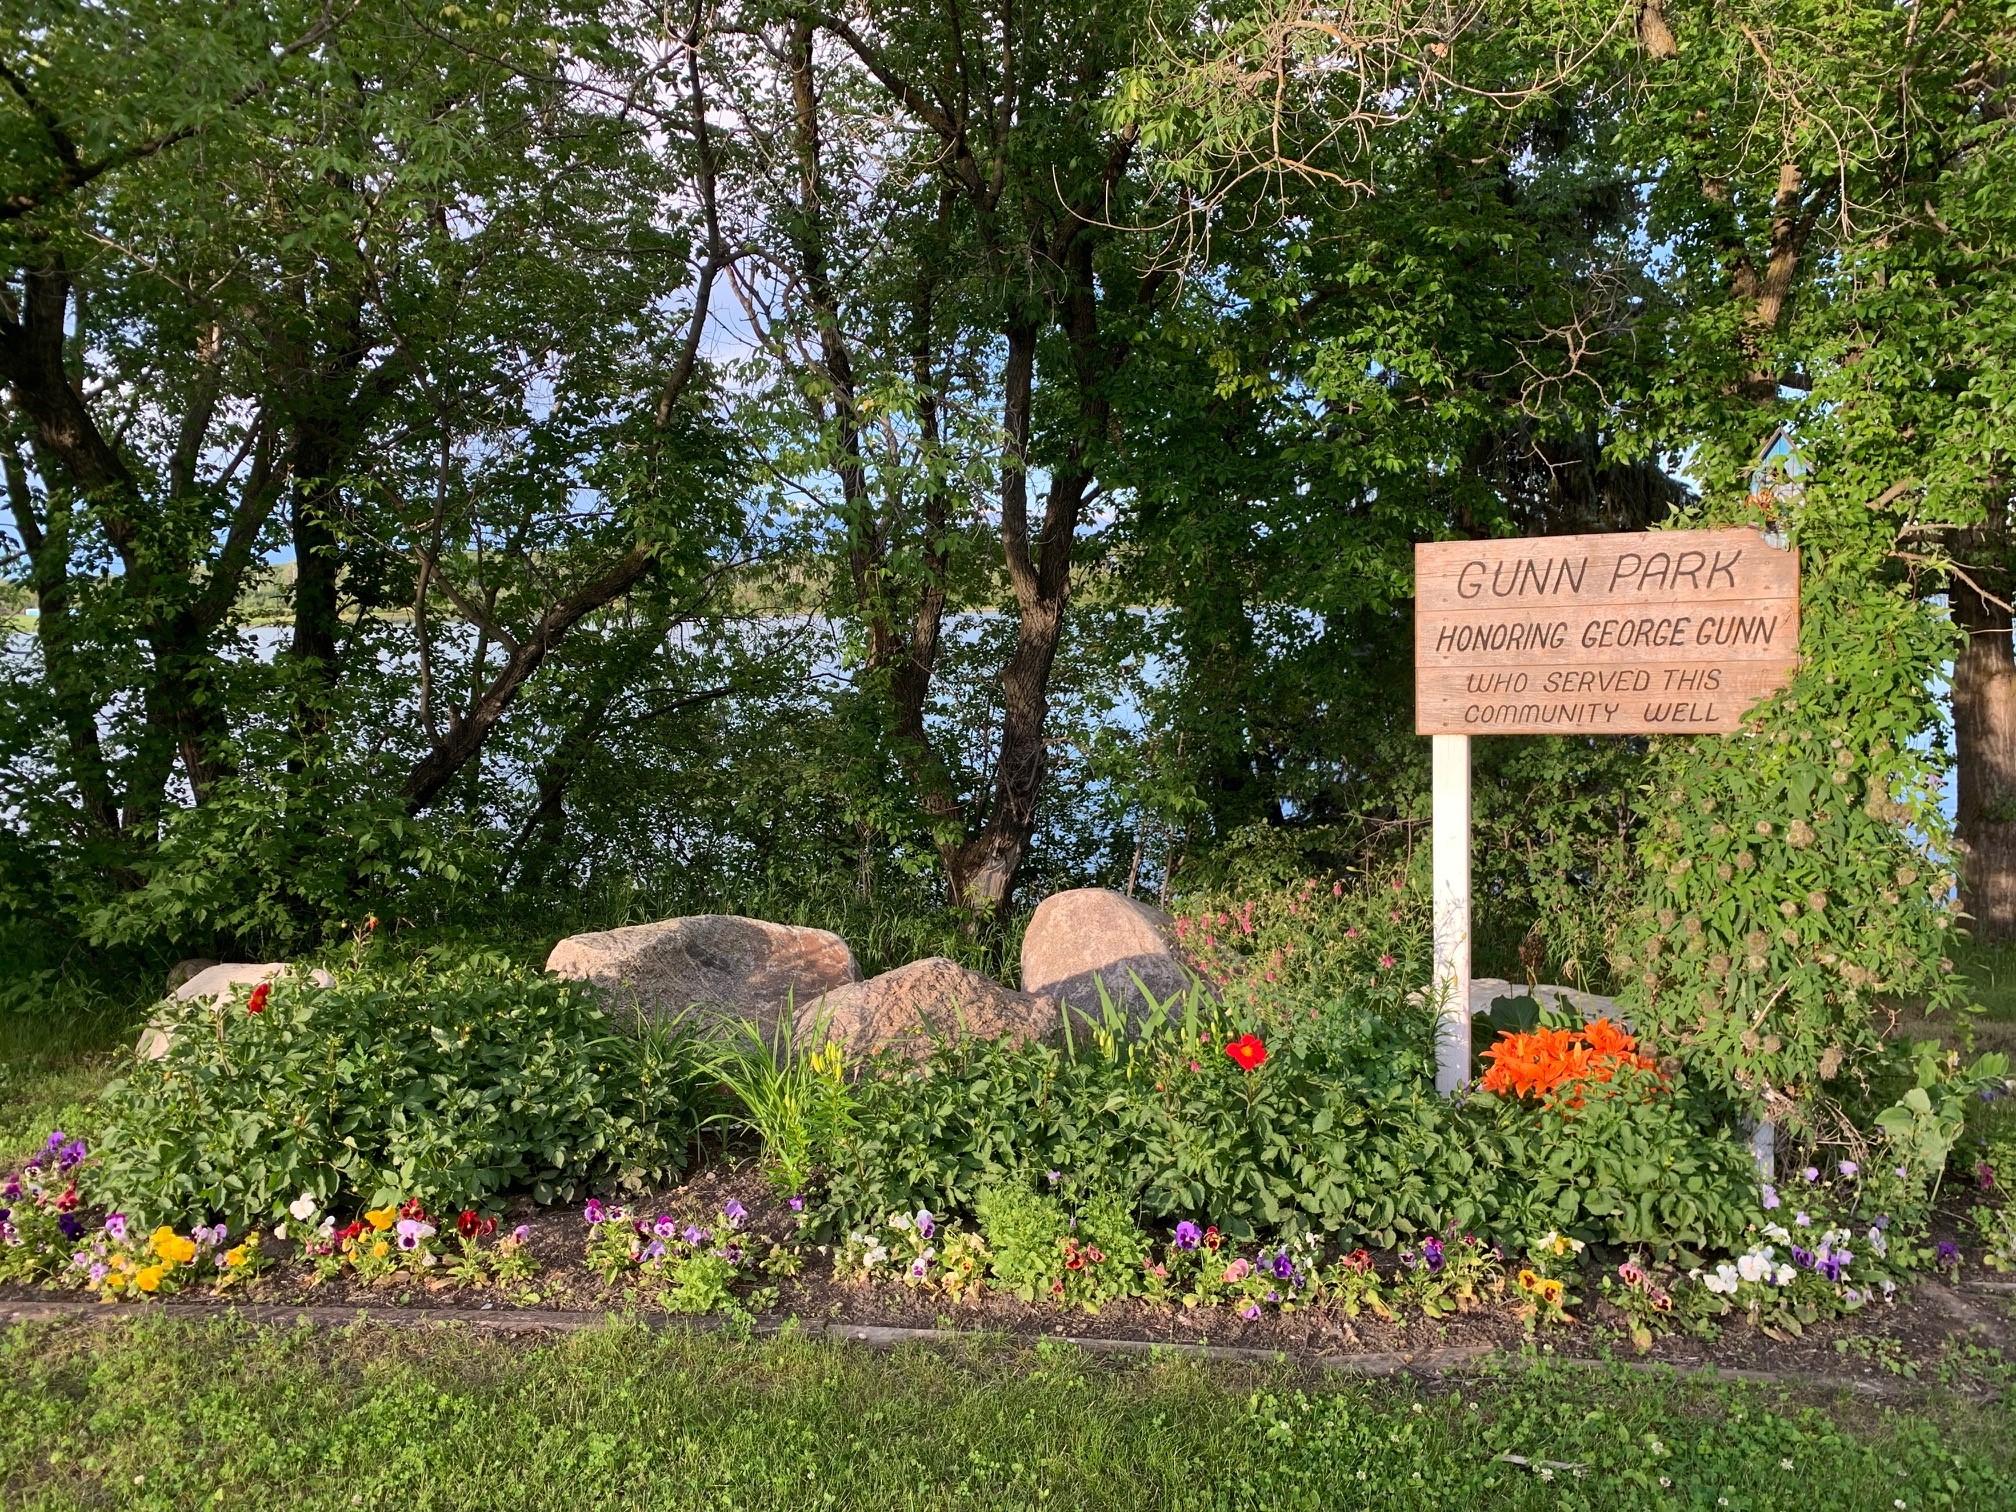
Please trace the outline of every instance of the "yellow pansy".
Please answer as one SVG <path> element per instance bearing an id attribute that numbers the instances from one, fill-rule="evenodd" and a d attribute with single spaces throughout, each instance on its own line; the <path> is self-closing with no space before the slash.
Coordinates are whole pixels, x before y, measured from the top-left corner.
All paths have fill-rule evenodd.
<path id="1" fill-rule="evenodd" d="M 397 1217 L 397 1207 L 388 1206 L 380 1209 L 368 1211 L 364 1215 L 366 1220 L 374 1230 L 381 1232 L 391 1228 Z"/>
<path id="2" fill-rule="evenodd" d="M 371 1249 L 372 1258 L 385 1258 L 389 1253 L 389 1245 L 387 1241 L 380 1239 L 374 1243 Z"/>
<path id="3" fill-rule="evenodd" d="M 226 1266 L 230 1268 L 237 1268 L 245 1263 L 246 1255 L 245 1246 L 241 1244 L 232 1248 L 225 1253 L 224 1258 Z"/>
<path id="4" fill-rule="evenodd" d="M 195 1243 L 190 1239 L 175 1233 L 172 1229 L 164 1227 L 155 1231 L 150 1240 L 151 1248 L 156 1255 L 170 1264 L 186 1264 L 193 1260 L 197 1251 Z"/>
<path id="5" fill-rule="evenodd" d="M 1539 1277 L 1530 1269 L 1521 1269 L 1517 1276 L 1517 1284 L 1523 1290 L 1530 1292 L 1536 1291 L 1539 1286 Z"/>
<path id="6" fill-rule="evenodd" d="M 163 1269 L 159 1266 L 149 1266 L 140 1270 L 136 1275 L 134 1284 L 143 1292 L 152 1293 L 158 1290 L 163 1276 Z"/>
<path id="7" fill-rule="evenodd" d="M 1564 1285 L 1561 1281 L 1554 1279 L 1548 1279 L 1541 1283 L 1540 1294 L 1544 1300 L 1550 1304 L 1557 1304 L 1561 1301 L 1565 1290 Z"/>

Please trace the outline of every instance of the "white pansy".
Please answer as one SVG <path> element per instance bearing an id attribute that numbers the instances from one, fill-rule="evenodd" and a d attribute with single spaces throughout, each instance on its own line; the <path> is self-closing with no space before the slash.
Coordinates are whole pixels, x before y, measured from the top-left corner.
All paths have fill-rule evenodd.
<path id="1" fill-rule="evenodd" d="M 1762 1283 L 1774 1271 L 1772 1250 L 1767 1246 L 1761 1246 L 1739 1257 L 1736 1263 L 1736 1269 L 1742 1280 L 1754 1283 Z"/>
<path id="2" fill-rule="evenodd" d="M 289 1205 L 288 1211 L 293 1218 L 304 1223 L 310 1221 L 317 1211 L 317 1204 L 311 1193 L 304 1192 Z"/>

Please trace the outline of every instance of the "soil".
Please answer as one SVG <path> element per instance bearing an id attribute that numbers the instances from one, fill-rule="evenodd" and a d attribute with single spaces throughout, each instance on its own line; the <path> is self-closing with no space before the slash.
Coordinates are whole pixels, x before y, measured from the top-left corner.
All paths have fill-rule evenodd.
<path id="1" fill-rule="evenodd" d="M 935 1292 L 831 1277 L 830 1249 L 809 1245 L 801 1275 L 778 1279 L 779 1302 L 758 1324 L 773 1328 L 792 1318 L 832 1334 L 886 1343 L 915 1331 L 993 1336 L 1007 1341 L 1069 1338 L 1095 1347 L 1202 1346 L 1240 1355 L 1274 1355 L 1335 1369 L 1443 1368 L 1533 1349 L 1564 1361 L 1624 1359 L 1720 1373 L 1873 1388 L 1904 1380 L 1937 1380 L 1966 1389 L 2003 1388 L 2016 1361 L 2016 1281 L 1921 1282 L 1890 1302 L 1812 1326 L 1799 1337 L 1774 1337 L 1740 1319 L 1726 1319 L 1713 1340 L 1668 1335 L 1643 1354 L 1633 1348 L 1619 1313 L 1598 1299 L 1572 1325 L 1529 1331 L 1504 1308 L 1485 1307 L 1443 1319 L 1387 1320 L 1321 1306 L 1247 1321 L 1226 1309 L 1194 1310 L 1137 1300 L 1108 1303 L 1096 1313 L 1028 1303 L 998 1293 L 957 1301 Z M 516 1292 L 401 1279 L 370 1287 L 347 1279 L 318 1283 L 291 1262 L 290 1244 L 268 1244 L 282 1263 L 233 1295 L 236 1304 L 258 1314 L 304 1307 L 329 1318 L 356 1312 L 493 1318 L 520 1313 L 527 1325 L 572 1326 L 610 1312 L 649 1314 L 649 1299 L 634 1288 L 606 1284 L 583 1265 L 585 1226 L 576 1207 L 538 1208 L 527 1200 L 508 1209 L 499 1226 L 527 1225 L 540 1274 Z M 712 1225 L 731 1196 L 746 1205 L 752 1240 L 796 1238 L 796 1218 L 747 1165 L 705 1168 L 679 1187 L 626 1203 L 632 1211 L 661 1212 Z M 78 1294 L 0 1285 L 0 1320 L 58 1310 L 56 1300 Z M 194 1295 L 157 1302 L 172 1309 L 216 1311 L 216 1300 Z"/>

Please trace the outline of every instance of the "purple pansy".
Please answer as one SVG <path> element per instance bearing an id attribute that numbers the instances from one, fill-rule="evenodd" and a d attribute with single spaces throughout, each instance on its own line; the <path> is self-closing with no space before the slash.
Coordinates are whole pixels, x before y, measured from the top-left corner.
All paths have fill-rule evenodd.
<path id="1" fill-rule="evenodd" d="M 583 1209 L 584 1220 L 591 1225 L 598 1225 L 604 1222 L 607 1216 L 606 1210 L 599 1199 L 590 1198 L 586 1202 Z"/>
<path id="2" fill-rule="evenodd" d="M 747 1218 L 747 1210 L 738 1200 L 731 1198 L 723 1205 L 722 1216 L 730 1225 L 739 1228 L 744 1224 Z"/>
<path id="3" fill-rule="evenodd" d="M 1174 1240 L 1176 1248 L 1180 1251 L 1193 1251 L 1200 1246 L 1202 1238 L 1202 1230 L 1194 1221 L 1182 1220 L 1176 1225 Z"/>

